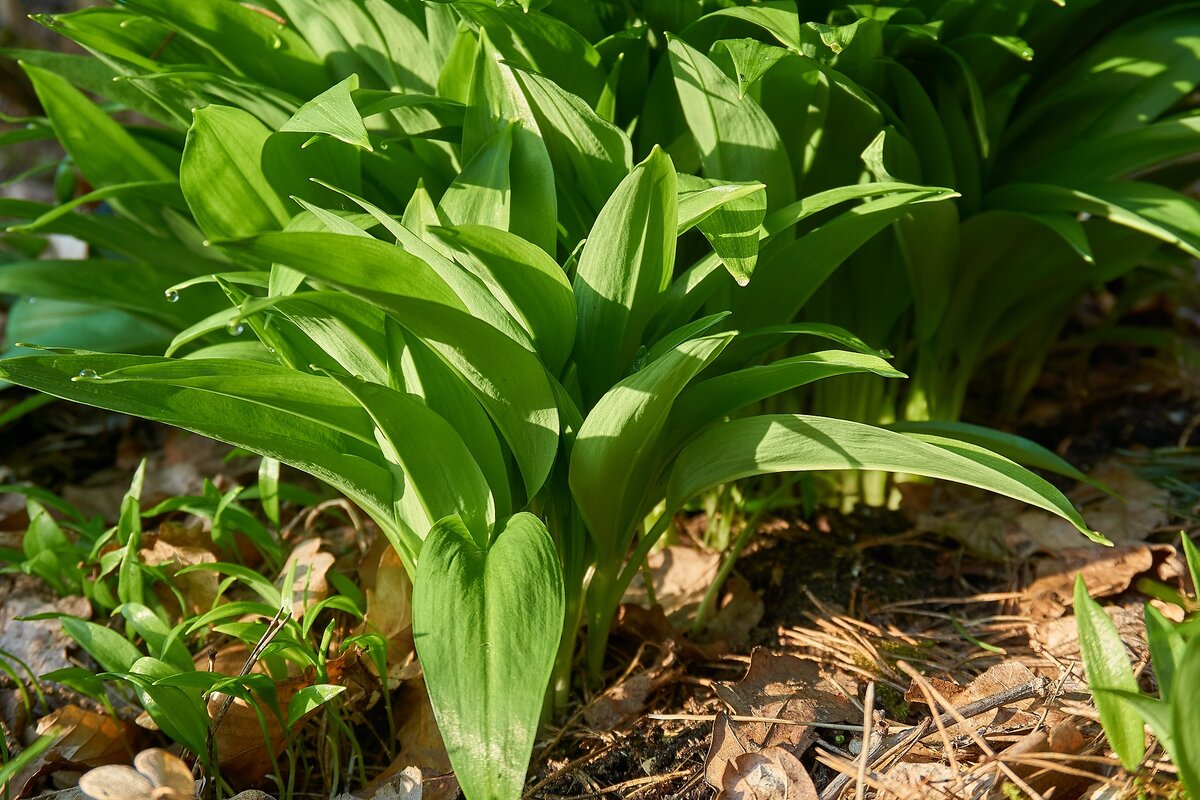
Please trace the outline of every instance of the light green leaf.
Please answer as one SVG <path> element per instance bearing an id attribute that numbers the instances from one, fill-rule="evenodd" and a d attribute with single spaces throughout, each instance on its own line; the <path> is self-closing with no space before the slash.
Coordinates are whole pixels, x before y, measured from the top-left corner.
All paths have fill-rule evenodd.
<path id="1" fill-rule="evenodd" d="M 1174 696 L 1174 678 L 1181 665 L 1186 643 L 1182 635 L 1170 621 L 1150 603 L 1144 605 L 1144 620 L 1153 669 L 1158 684 L 1160 696 L 1169 702 Z"/>
<path id="2" fill-rule="evenodd" d="M 1125 768 L 1133 772 L 1146 754 L 1142 718 L 1135 708 L 1113 697 L 1104 695 L 1100 690 L 1111 690 L 1138 693 L 1138 686 L 1124 644 L 1112 620 L 1089 595 L 1082 575 L 1077 575 L 1074 590 L 1074 605 L 1080 646 L 1089 686 L 1092 691 L 1104 730 L 1110 745 Z"/>
<path id="3" fill-rule="evenodd" d="M 762 183 L 729 184 L 710 179 L 700 179 L 680 174 L 679 234 L 683 233 L 693 225 L 697 225 L 736 282 L 742 286 L 747 284 L 758 258 L 759 244 L 766 207 L 766 195 Z"/>
<path id="4" fill-rule="evenodd" d="M 1200 793 L 1200 714 L 1195 713 L 1193 688 L 1200 685 L 1200 636 L 1192 636 L 1180 660 L 1180 665 L 1175 679 L 1178 686 L 1189 687 L 1190 691 L 1178 691 L 1170 701 L 1172 708 L 1172 734 L 1177 747 L 1171 754 L 1185 788 L 1194 797 Z"/>
<path id="5" fill-rule="evenodd" d="M 263 149 L 271 132 L 249 113 L 231 107 L 213 105 L 196 110 L 187 138 L 180 171 L 180 185 L 200 229 L 211 240 L 229 239 L 282 228 L 289 218 L 282 199 L 268 183 L 261 168 Z"/>
<path id="6" fill-rule="evenodd" d="M 514 800 L 520 796 L 564 622 L 565 595 L 558 555 L 547 528 L 533 515 L 521 512 L 510 519 L 493 543 L 476 540 L 457 518 L 441 519 L 427 537 L 418 562 L 413 595 L 413 633 L 437 723 L 459 782 L 469 797 Z"/>
<path id="7" fill-rule="evenodd" d="M 290 729 L 299 724 L 308 715 L 346 690 L 346 686 L 341 686 L 326 684 L 318 684 L 311 686 L 305 687 L 296 692 L 289 701 L 288 706 L 286 727 Z"/>
<path id="8" fill-rule="evenodd" d="M 716 358 L 734 336 L 728 333 L 714 335 L 686 342 L 616 385 L 602 397 L 587 416 L 578 432 L 571 454 L 569 480 L 572 493 L 591 534 L 596 541 L 602 564 L 620 558 L 638 515 L 645 512 L 643 505 L 651 484 L 662 465 L 658 462 L 655 444 L 677 397 L 689 381 Z"/>
<path id="9" fill-rule="evenodd" d="M 648 322 L 671 278 L 675 256 L 677 221 L 677 183 L 675 169 L 666 153 L 657 148 L 625 178 L 601 211 L 582 251 L 574 283 L 578 320 L 575 353 L 585 397 L 593 401 L 626 373 L 641 342 Z"/>
<path id="10" fill-rule="evenodd" d="M 350 94 L 358 88 L 358 76 L 353 74 L 306 103 L 280 128 L 279 132 L 299 132 L 328 135 L 347 143 L 369 151 L 373 149 L 368 138 L 367 130 Z"/>
<path id="11" fill-rule="evenodd" d="M 64 616 L 59 619 L 63 630 L 105 670 L 111 672 L 123 672 L 129 670 L 143 655 L 135 646 L 114 630 L 101 625 L 72 617 Z"/>
<path id="12" fill-rule="evenodd" d="M 781 472 L 846 469 L 902 472 L 963 483 L 1013 498 L 1061 516 L 1094 541 L 1108 542 L 1087 528 L 1086 523 L 1062 493 L 1046 481 L 1009 460 L 977 447 L 946 439 L 923 439 L 856 422 L 804 415 L 765 415 L 734 420 L 715 426 L 701 434 L 682 450 L 671 475 L 668 493 L 668 509 L 675 508 L 706 489 L 754 475 Z"/>

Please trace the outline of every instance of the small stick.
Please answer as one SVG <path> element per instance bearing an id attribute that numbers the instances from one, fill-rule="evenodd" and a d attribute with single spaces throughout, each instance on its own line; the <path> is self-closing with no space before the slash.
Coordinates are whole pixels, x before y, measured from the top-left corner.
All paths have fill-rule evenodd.
<path id="1" fill-rule="evenodd" d="M 1009 704 L 1036 697 L 1045 696 L 1049 681 L 1045 678 L 1038 678 L 1031 681 L 979 700 L 957 709 L 958 713 L 964 717 L 970 718 Z M 927 735 L 930 719 L 924 719 L 920 725 L 885 737 L 872 749 L 869 763 L 876 764 L 888 751 L 905 744 L 913 744 Z M 821 793 L 821 800 L 832 800 L 840 795 L 850 779 L 846 774 L 839 774 Z M 954 717 L 947 712 L 939 718 L 943 725 L 954 724 Z"/>
<path id="2" fill-rule="evenodd" d="M 794 720 L 772 717 L 764 717 L 748 715 L 727 715 L 728 720 L 738 722 L 756 722 L 770 724 L 792 725 L 843 731 L 858 732 L 863 729 L 861 725 L 831 723 L 823 723 L 812 721 Z M 667 721 L 702 721 L 713 722 L 716 718 L 716 714 L 646 714 L 645 718 L 654 720 Z"/>
<path id="3" fill-rule="evenodd" d="M 872 737 L 874 719 L 875 689 L 875 682 L 870 682 L 867 687 L 865 694 L 861 749 L 856 779 L 855 794 L 855 800 L 863 800 L 866 776 L 870 751 L 870 744 Z"/>

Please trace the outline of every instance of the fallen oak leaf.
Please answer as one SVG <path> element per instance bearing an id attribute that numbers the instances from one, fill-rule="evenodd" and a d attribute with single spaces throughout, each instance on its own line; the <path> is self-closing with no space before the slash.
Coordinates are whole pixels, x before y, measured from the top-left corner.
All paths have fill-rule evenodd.
<path id="1" fill-rule="evenodd" d="M 36 727 L 39 735 L 57 730 L 57 737 L 53 744 L 11 781 L 11 786 L 16 787 L 18 796 L 25 796 L 38 778 L 60 769 L 92 767 L 129 762 L 141 743 L 142 732 L 131 723 L 73 705 L 67 705 L 40 719 Z"/>
<path id="2" fill-rule="evenodd" d="M 720 657 L 728 649 L 723 642 L 702 643 L 692 641 L 670 623 L 660 606 L 648 609 L 638 605 L 624 604 L 619 608 L 614 625 L 614 631 L 630 639 L 660 647 L 686 661 L 709 661 Z"/>
<path id="3" fill-rule="evenodd" d="M 314 606 L 326 597 L 329 591 L 326 575 L 335 562 L 334 555 L 321 551 L 322 539 L 312 538 L 301 543 L 292 550 L 282 568 L 276 585 L 282 592 L 286 602 L 290 602 L 295 617 L 300 620 L 308 608 Z M 292 582 L 288 587 L 289 576 Z"/>
<path id="4" fill-rule="evenodd" d="M 721 788 L 715 800 L 817 800 L 818 796 L 814 784 L 798 758 L 785 748 L 769 747 L 760 751 L 747 753 L 734 757 L 726 766 Z"/>
<path id="5" fill-rule="evenodd" d="M 727 766 L 735 758 L 748 752 L 748 748 L 742 743 L 727 713 L 722 711 L 717 713 L 715 717 L 712 737 L 709 750 L 706 756 L 704 767 L 705 780 L 713 788 L 720 791 Z"/>
<path id="6" fill-rule="evenodd" d="M 1069 548 L 1059 552 L 1054 558 L 1040 562 L 1037 567 L 1037 577 L 1024 592 L 1020 602 L 1022 614 L 1037 622 L 1061 617 L 1072 604 L 1076 575 L 1081 574 L 1087 583 L 1092 596 L 1096 598 L 1115 596 L 1127 591 L 1140 576 L 1153 574 L 1158 577 L 1157 568 L 1169 562 L 1177 551 L 1169 545 L 1138 545 L 1100 550 L 1094 548 Z"/>

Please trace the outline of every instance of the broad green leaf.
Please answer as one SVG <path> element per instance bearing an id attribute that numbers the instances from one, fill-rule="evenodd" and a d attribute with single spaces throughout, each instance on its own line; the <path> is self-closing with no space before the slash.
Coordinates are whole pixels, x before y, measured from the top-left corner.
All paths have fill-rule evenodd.
<path id="1" fill-rule="evenodd" d="M 710 428 L 688 444 L 680 453 L 670 479 L 667 508 L 674 509 L 706 489 L 755 475 L 779 472 L 852 469 L 900 472 L 953 481 L 1004 495 L 1051 512 L 1067 520 L 1088 537 L 1107 544 L 1107 540 L 1091 531 L 1069 501 L 1052 485 L 1012 461 L 968 444 L 934 437 L 919 438 L 856 422 L 804 415 L 765 415 L 733 420 Z"/>
<path id="2" fill-rule="evenodd" d="M 766 207 L 766 194 L 761 183 L 729 184 L 680 174 L 679 234 L 694 225 L 698 226 L 735 281 L 742 286 L 747 284 L 758 258 L 759 244 Z"/>
<path id="3" fill-rule="evenodd" d="M 582 250 L 574 283 L 578 320 L 575 353 L 585 397 L 593 402 L 627 371 L 641 342 L 648 322 L 671 278 L 675 256 L 678 203 L 676 173 L 669 157 L 658 147 L 625 178 L 601 211 Z"/>
<path id="4" fill-rule="evenodd" d="M 170 737 L 198 754 L 206 754 L 206 738 L 210 721 L 199 691 L 164 685 L 156 685 L 157 680 L 179 673 L 179 668 L 161 660 L 150 657 L 144 657 L 137 660 L 122 677 L 133 686 L 143 707 L 156 724 Z"/>
<path id="5" fill-rule="evenodd" d="M 1106 136 L 1084 138 L 1058 154 L 1049 162 L 1039 167 L 1036 174 L 1039 181 L 1079 186 L 1117 180 L 1139 171 L 1194 153 L 1196 137 L 1200 135 L 1200 115 L 1193 113 Z"/>
<path id="6" fill-rule="evenodd" d="M 306 103 L 280 128 L 279 132 L 297 132 L 327 135 L 363 149 L 372 150 L 366 128 L 350 94 L 358 88 L 358 76 L 353 74 Z"/>
<path id="7" fill-rule="evenodd" d="M 435 93 L 438 76 L 437 66 L 442 62 L 436 57 L 430 44 L 420 27 L 393 3 L 382 0 L 365 0 L 365 12 L 379 29 L 385 46 L 384 54 L 395 66 L 395 79 L 404 92 Z"/>
<path id="8" fill-rule="evenodd" d="M 487 538 L 495 523 L 495 506 L 485 478 L 462 439 L 450 424 L 415 397 L 378 384 L 347 377 L 334 376 L 341 386 L 358 400 L 376 424 L 381 447 L 388 462 L 403 471 L 395 477 L 393 503 L 398 524 L 409 529 L 414 539 L 421 539 L 437 521 L 448 516 L 457 516 L 476 537 Z"/>
<path id="9" fill-rule="evenodd" d="M 706 57 L 677 38 L 671 37 L 668 49 L 677 92 L 690 128 L 699 148 L 705 177 L 733 181 L 757 181 L 769 176 L 791 176 L 792 168 L 778 131 L 764 112 L 751 98 L 740 96 L 737 86 Z M 785 178 L 769 182 L 767 190 L 769 208 L 778 208 L 792 201 L 794 194 L 794 184 Z"/>
<path id="10" fill-rule="evenodd" d="M 931 434 L 946 438 L 957 439 L 979 445 L 1025 466 L 1041 469 L 1096 486 L 1103 487 L 1052 451 L 1025 438 L 1013 434 L 963 422 L 930 420 L 926 421 L 901 421 L 888 424 L 888 428 L 899 432 Z"/>
<path id="11" fill-rule="evenodd" d="M 439 214 L 453 225 L 477 224 L 486 225 L 504 230 L 509 230 L 511 189 L 510 182 L 510 159 L 513 143 L 513 126 L 505 126 L 480 147 L 446 191 L 438 205 Z"/>
<path id="12" fill-rule="evenodd" d="M 554 543 L 543 522 L 528 513 L 514 515 L 493 542 L 476 540 L 457 518 L 442 519 L 427 536 L 418 562 L 413 595 L 413 633 L 437 723 L 459 782 L 469 797 L 514 800 L 520 796 L 564 622 L 565 600 L 562 572 Z"/>
<path id="13" fill-rule="evenodd" d="M 290 729 L 295 727 L 307 716 L 346 690 L 346 686 L 341 686 L 326 684 L 318 684 L 311 686 L 305 687 L 296 692 L 289 701 L 288 706 L 286 727 Z"/>
<path id="14" fill-rule="evenodd" d="M 292 87 L 300 97 L 312 97 L 327 85 L 323 67 L 312 50 L 295 29 L 268 10 L 220 0 L 122 0 L 123 5 L 160 21 L 191 41 L 212 52 L 217 60 L 234 72 L 266 85 Z"/>
<path id="15" fill-rule="evenodd" d="M 618 383 L 601 398 L 587 415 L 576 437 L 571 453 L 569 481 L 575 501 L 600 552 L 602 562 L 619 559 L 628 543 L 627 538 L 640 513 L 651 484 L 661 465 L 657 460 L 655 445 L 676 399 L 687 384 L 709 364 L 733 338 L 733 334 L 717 334 L 684 343 L 636 373 Z"/>
<path id="16" fill-rule="evenodd" d="M 176 638 L 171 637 L 171 629 L 151 609 L 142 604 L 126 602 L 119 608 L 120 612 L 138 634 L 144 640 L 156 657 L 173 664 L 176 668 L 189 671 L 195 668 L 184 644 Z"/>
<path id="17" fill-rule="evenodd" d="M 82 172 L 94 186 L 101 188 L 112 185 L 145 181 L 174 181 L 174 173 L 133 138 L 127 130 L 102 111 L 63 78 L 39 67 L 25 64 L 25 69 L 54 128 L 59 140 Z"/>
<path id="18" fill-rule="evenodd" d="M 236 243 L 267 260 L 282 263 L 335 284 L 395 315 L 402 325 L 428 344 L 469 383 L 512 449 L 531 497 L 547 478 L 557 450 L 558 428 L 557 410 L 544 367 L 532 352 L 495 328 L 467 312 L 462 302 L 426 263 L 396 247 L 376 240 L 317 233 L 271 233 Z"/>
<path id="19" fill-rule="evenodd" d="M 115 672 L 123 672 L 129 670 L 135 662 L 142 658 L 142 654 L 135 646 L 114 630 L 101 625 L 72 617 L 64 616 L 59 619 L 63 630 L 68 635 L 106 671 Z"/>
<path id="20" fill-rule="evenodd" d="M 180 185 L 199 227 L 210 240 L 228 239 L 283 228 L 289 217 L 281 198 L 267 182 L 261 167 L 263 149 L 271 132 L 250 114 L 235 108 L 215 105 L 196 110 L 187 138 L 180 170 Z"/>
<path id="21" fill-rule="evenodd" d="M 566 362 L 573 346 L 576 324 L 575 299 L 565 273 L 543 249 L 513 234 L 493 227 L 467 225 L 432 229 L 456 254 L 456 260 L 488 286 L 513 318 L 527 331 L 551 373 L 557 374 Z"/>
<path id="22" fill-rule="evenodd" d="M 1075 582 L 1074 605 L 1080 646 L 1089 687 L 1092 691 L 1104 730 L 1110 745 L 1125 768 L 1131 771 L 1135 770 L 1145 755 L 1145 746 L 1142 717 L 1132 706 L 1104 694 L 1100 690 L 1110 690 L 1137 693 L 1138 687 L 1125 646 L 1112 620 L 1089 595 L 1082 575 L 1078 575 Z"/>
<path id="23" fill-rule="evenodd" d="M 84 353 L 0 361 L 0 377 L 53 395 L 182 427 L 300 468 L 346 493 L 386 528 L 390 521 L 391 475 L 381 464 L 371 421 L 356 401 L 332 380 L 257 362 L 239 362 L 228 359 L 175 361 L 161 358 Z M 124 380 L 87 377 L 109 375 L 125 369 Z"/>
<path id="24" fill-rule="evenodd" d="M 733 64 L 740 97 L 744 98 L 749 91 L 770 68 L 787 54 L 787 49 L 768 45 L 753 39 L 726 39 L 717 43 L 726 49 Z"/>

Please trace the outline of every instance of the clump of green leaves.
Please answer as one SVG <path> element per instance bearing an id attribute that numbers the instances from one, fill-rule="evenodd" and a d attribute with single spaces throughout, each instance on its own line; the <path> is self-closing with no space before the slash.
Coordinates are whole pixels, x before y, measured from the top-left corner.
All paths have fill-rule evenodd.
<path id="1" fill-rule="evenodd" d="M 1158 697 L 1141 692 L 1124 645 L 1112 620 L 1089 595 L 1081 575 L 1075 585 L 1075 608 L 1080 644 L 1088 680 L 1110 746 L 1126 769 L 1135 772 L 1146 753 L 1143 726 L 1148 725 L 1171 758 L 1189 795 L 1200 793 L 1200 724 L 1192 701 L 1194 687 L 1200 684 L 1200 636 L 1196 636 L 1200 601 L 1196 596 L 1176 598 L 1187 617 L 1182 623 L 1173 623 L 1151 604 L 1146 603 L 1144 619 L 1153 672 L 1158 685 Z M 1200 586 L 1200 552 L 1186 533 L 1182 534 L 1183 549 L 1193 590 Z"/>
<path id="2" fill-rule="evenodd" d="M 629 15 L 550 2 L 542 11 L 489 2 L 423 3 L 400 0 L 279 1 L 264 9 L 224 0 L 127 0 L 121 5 L 43 19 L 99 56 L 95 59 L 20 53 L 48 116 L 31 124 L 51 130 L 116 215 L 99 223 L 76 203 L 52 209 L 8 207 L 34 231 L 66 226 L 119 255 L 109 267 L 114 299 L 128 282 L 149 286 L 140 313 L 167 312 L 172 336 L 163 356 L 45 347 L 39 356 L 0 360 L 0 379 L 196 431 L 306 471 L 346 494 L 376 521 L 414 577 L 414 634 L 439 727 L 468 798 L 518 797 L 544 703 L 564 704 L 576 661 L 576 637 L 586 622 L 585 665 L 593 679 L 601 675 L 608 632 L 624 591 L 679 509 L 707 490 L 755 475 L 833 470 L 884 470 L 956 481 L 1013 497 L 1062 516 L 1100 542 L 1059 490 L 1020 464 L 1076 474 L 1064 461 L 1033 444 L 968 425 L 885 430 L 848 405 L 829 414 L 763 413 L 763 402 L 854 375 L 902 380 L 887 352 L 806 310 L 849 258 L 871 258 L 878 235 L 912 216 L 939 218 L 962 193 L 938 180 L 902 180 L 816 153 L 834 140 L 835 116 L 797 140 L 767 88 L 778 77 L 783 94 L 799 87 L 824 114 L 848 98 L 867 105 L 811 50 L 827 30 L 798 25 L 794 9 L 771 5 L 664 16 L 633 4 Z M 160 123 L 162 129 L 120 125 L 80 90 L 95 91 Z M 712 38 L 730 20 L 759 28 L 786 48 Z M 823 178 L 797 184 L 797 169 Z M 784 139 L 813 146 L 792 154 Z"/>

